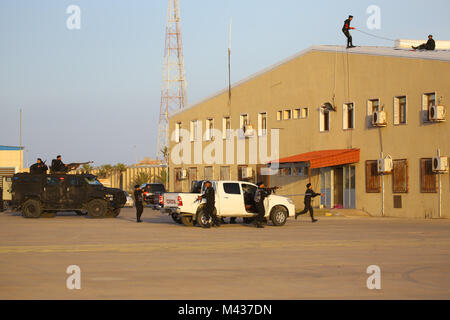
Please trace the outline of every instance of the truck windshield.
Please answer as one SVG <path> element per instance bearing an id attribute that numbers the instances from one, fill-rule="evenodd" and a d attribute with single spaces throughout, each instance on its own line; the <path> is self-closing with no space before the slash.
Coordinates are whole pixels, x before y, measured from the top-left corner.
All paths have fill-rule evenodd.
<path id="1" fill-rule="evenodd" d="M 86 176 L 85 181 L 90 185 L 102 185 L 96 178 L 92 177 L 87 178 Z"/>

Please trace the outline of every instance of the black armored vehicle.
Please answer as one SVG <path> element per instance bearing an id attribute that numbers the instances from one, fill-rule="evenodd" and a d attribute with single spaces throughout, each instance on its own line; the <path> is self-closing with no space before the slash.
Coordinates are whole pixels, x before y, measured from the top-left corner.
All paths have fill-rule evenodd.
<path id="1" fill-rule="evenodd" d="M 79 215 L 87 215 L 93 218 L 116 217 L 119 215 L 126 202 L 126 196 L 123 190 L 105 187 L 97 180 L 96 176 L 88 174 L 38 174 L 20 173 L 14 175 L 12 179 L 11 191 L 12 197 L 11 206 L 14 210 L 21 211 L 24 217 L 29 218 L 50 217 L 54 217 L 57 212 L 75 212 Z"/>

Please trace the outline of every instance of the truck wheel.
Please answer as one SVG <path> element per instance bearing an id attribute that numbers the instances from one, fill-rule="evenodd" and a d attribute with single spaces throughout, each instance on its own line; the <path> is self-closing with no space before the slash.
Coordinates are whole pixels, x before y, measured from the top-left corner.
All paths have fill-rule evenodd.
<path id="1" fill-rule="evenodd" d="M 177 214 L 175 213 L 172 213 L 171 216 L 174 222 L 175 222 L 179 224 L 185 224 L 182 222 L 182 218 L 179 218 L 181 217 Z"/>
<path id="2" fill-rule="evenodd" d="M 55 211 L 44 211 L 41 215 L 41 217 L 46 218 L 54 218 L 56 216 L 57 212 Z"/>
<path id="3" fill-rule="evenodd" d="M 288 215 L 285 208 L 280 206 L 276 206 L 276 207 L 272 209 L 271 216 L 272 223 L 276 226 L 282 226 L 286 223 Z"/>
<path id="4" fill-rule="evenodd" d="M 180 218 L 182 224 L 186 226 L 190 227 L 194 226 L 194 221 L 193 216 L 182 216 L 181 219 Z"/>
<path id="5" fill-rule="evenodd" d="M 87 208 L 88 206 L 88 213 L 89 217 L 94 218 L 104 218 L 107 212 L 107 205 L 106 201 L 98 199 L 94 199 L 89 202 Z"/>
<path id="6" fill-rule="evenodd" d="M 208 219 L 206 219 L 205 213 L 205 209 L 203 208 L 198 212 L 197 217 L 197 224 L 201 227 L 202 227 L 213 224 L 212 223 L 212 218 Z"/>
<path id="7" fill-rule="evenodd" d="M 22 213 L 25 218 L 38 218 L 41 216 L 42 210 L 41 204 L 38 200 L 30 199 L 25 202 L 22 207 Z"/>
<path id="8" fill-rule="evenodd" d="M 111 218 L 115 218 L 119 216 L 121 209 L 122 208 L 117 208 L 115 209 L 108 209 L 106 216 L 106 217 Z"/>

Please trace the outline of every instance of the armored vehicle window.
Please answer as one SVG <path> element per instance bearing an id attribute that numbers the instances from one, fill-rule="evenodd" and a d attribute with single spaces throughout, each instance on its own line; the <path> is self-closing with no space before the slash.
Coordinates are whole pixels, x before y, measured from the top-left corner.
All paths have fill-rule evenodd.
<path id="1" fill-rule="evenodd" d="M 88 178 L 86 176 L 85 180 L 88 184 L 93 185 L 102 185 L 96 178 L 92 177 Z"/>
<path id="2" fill-rule="evenodd" d="M 60 183 L 60 179 L 56 177 L 47 177 L 47 185 L 58 185 Z"/>
<path id="3" fill-rule="evenodd" d="M 81 186 L 82 184 L 81 179 L 80 181 L 79 177 L 69 177 L 69 184 L 73 186 Z"/>
<path id="4" fill-rule="evenodd" d="M 225 193 L 230 194 L 241 194 L 239 184 L 237 183 L 224 183 L 223 185 Z"/>

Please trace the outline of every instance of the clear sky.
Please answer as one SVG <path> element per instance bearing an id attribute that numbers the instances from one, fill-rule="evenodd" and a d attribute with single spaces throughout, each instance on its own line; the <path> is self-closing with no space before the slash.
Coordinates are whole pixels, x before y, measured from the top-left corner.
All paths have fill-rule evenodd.
<path id="1" fill-rule="evenodd" d="M 31 164 L 38 156 L 49 160 L 61 153 L 65 162 L 95 160 L 95 165 L 123 163 L 134 164 L 134 144 L 139 160 L 145 156 L 154 157 L 157 137 L 167 4 L 167 0 L 0 0 L 0 145 L 19 145 L 19 108 L 23 109 L 23 144 L 27 147 L 26 160 Z M 332 0 L 301 1 L 297 0 L 180 0 L 186 70 L 188 85 L 187 90 L 189 105 L 226 87 L 227 83 L 227 54 L 229 19 L 233 17 L 232 54 L 232 82 L 237 81 L 313 45 L 322 44 L 346 44 L 341 28 L 348 14 L 355 15 L 353 25 L 365 31 L 387 38 L 425 39 L 430 32 L 438 39 L 450 40 L 450 0 L 398 0 L 394 1 Z M 67 8 L 71 3 L 81 7 L 81 30 L 67 30 Z M 368 30 L 366 24 L 369 15 L 365 12 L 371 4 L 381 8 L 381 30 Z M 392 42 L 369 37 L 360 33 L 353 32 L 355 45 L 374 45 L 393 46 Z"/>

